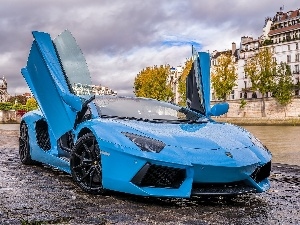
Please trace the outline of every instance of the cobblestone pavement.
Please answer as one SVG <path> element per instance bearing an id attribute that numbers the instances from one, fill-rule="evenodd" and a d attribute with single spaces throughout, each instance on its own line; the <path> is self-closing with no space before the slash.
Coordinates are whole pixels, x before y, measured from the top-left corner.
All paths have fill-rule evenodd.
<path id="1" fill-rule="evenodd" d="M 18 131 L 10 131 L 0 130 L 0 224 L 47 224 L 198 224 L 202 225 L 217 224 L 300 224 L 300 167 L 277 164 L 273 165 L 271 180 L 272 187 L 267 193 L 244 195 L 232 199 L 214 198 L 168 199 L 147 198 L 111 192 L 103 196 L 96 196 L 87 194 L 80 190 L 73 182 L 71 176 L 46 166 L 26 166 L 21 164 L 18 157 Z"/>

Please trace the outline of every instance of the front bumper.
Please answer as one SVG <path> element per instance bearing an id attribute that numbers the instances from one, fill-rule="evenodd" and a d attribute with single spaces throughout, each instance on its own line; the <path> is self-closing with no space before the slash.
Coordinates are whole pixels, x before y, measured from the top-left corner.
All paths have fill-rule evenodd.
<path id="1" fill-rule="evenodd" d="M 253 173 L 249 176 L 245 176 L 246 179 L 231 182 L 229 179 L 226 183 L 222 178 L 222 183 L 218 182 L 193 182 L 196 180 L 193 179 L 191 186 L 190 196 L 209 195 L 238 195 L 248 193 L 258 193 L 266 191 L 270 188 L 270 184 L 267 178 L 269 177 L 271 168 L 271 161 L 262 166 L 256 167 Z M 147 188 L 149 192 L 149 188 L 156 188 L 179 189 L 188 177 L 185 169 L 183 169 L 146 163 L 144 167 L 134 176 L 131 182 L 141 188 Z M 237 169 L 237 174 L 233 174 L 232 177 L 239 177 L 238 171 Z M 218 170 L 223 172 L 223 169 Z M 196 176 L 194 174 L 194 179 Z"/>

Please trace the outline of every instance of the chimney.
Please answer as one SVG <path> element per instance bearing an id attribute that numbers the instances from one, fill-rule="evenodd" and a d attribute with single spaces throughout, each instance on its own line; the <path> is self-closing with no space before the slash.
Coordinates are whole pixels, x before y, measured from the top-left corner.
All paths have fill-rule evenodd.
<path id="1" fill-rule="evenodd" d="M 232 54 L 233 56 L 236 50 L 236 43 L 234 42 L 232 42 Z"/>

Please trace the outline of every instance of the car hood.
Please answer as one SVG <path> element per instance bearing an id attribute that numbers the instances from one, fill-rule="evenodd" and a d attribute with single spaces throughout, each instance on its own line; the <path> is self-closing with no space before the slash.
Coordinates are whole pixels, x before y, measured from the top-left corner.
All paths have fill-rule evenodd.
<path id="1" fill-rule="evenodd" d="M 254 164 L 261 162 L 265 163 L 271 160 L 271 154 L 261 142 L 250 133 L 243 128 L 235 125 L 225 123 L 211 122 L 187 124 L 187 123 L 178 124 L 145 122 L 130 120 L 114 120 L 122 126 L 116 126 L 118 132 L 128 132 L 156 139 L 165 143 L 166 145 L 164 152 L 170 156 L 177 155 L 182 160 L 186 160 L 189 162 L 204 162 L 210 164 L 214 164 L 218 163 L 223 165 L 227 163 L 231 164 L 240 165 L 240 166 Z M 199 157 L 199 152 L 202 152 L 200 159 Z"/>
<path id="2" fill-rule="evenodd" d="M 133 120 L 100 118 L 92 121 L 91 129 L 98 134 L 99 141 L 103 143 L 102 148 L 104 149 L 111 144 L 130 154 L 136 154 L 141 157 L 145 157 L 155 160 L 161 160 L 162 158 L 166 161 L 174 163 L 184 163 L 188 165 L 194 164 L 232 166 L 239 166 L 263 164 L 271 161 L 271 154 L 251 133 L 240 127 L 231 124 L 214 122 L 194 123 L 190 124 L 184 123 L 159 123 Z M 136 151 L 139 147 L 127 138 L 125 133 L 130 133 L 162 141 L 165 145 L 161 152 L 157 153 L 141 151 Z"/>
<path id="3" fill-rule="evenodd" d="M 252 135 L 249 132 L 242 128 L 237 126 L 225 123 L 208 122 L 206 123 L 196 123 L 188 124 L 184 123 L 180 124 L 162 123 L 157 123 L 134 121 L 124 121 L 120 120 L 117 122 L 131 128 L 140 134 L 146 136 L 160 140 L 173 147 L 194 148 L 199 149 L 204 148 L 215 149 L 224 148 L 222 149 L 243 148 L 248 147 L 253 145 L 253 142 L 251 140 Z"/>

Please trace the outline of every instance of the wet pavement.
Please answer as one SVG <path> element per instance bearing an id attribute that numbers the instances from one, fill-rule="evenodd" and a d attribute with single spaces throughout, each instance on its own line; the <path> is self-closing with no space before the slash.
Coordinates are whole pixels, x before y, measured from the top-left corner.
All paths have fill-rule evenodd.
<path id="1" fill-rule="evenodd" d="M 218 198 L 167 199 L 148 198 L 110 192 L 103 196 L 96 196 L 87 194 L 80 190 L 73 182 L 71 176 L 49 167 L 43 166 L 27 166 L 20 163 L 18 156 L 18 131 L 0 130 L 0 224 L 198 224 L 202 225 L 219 224 L 300 224 L 300 167 L 278 164 L 273 164 L 271 179 L 271 189 L 265 193 L 244 195 L 230 199 Z"/>

